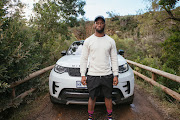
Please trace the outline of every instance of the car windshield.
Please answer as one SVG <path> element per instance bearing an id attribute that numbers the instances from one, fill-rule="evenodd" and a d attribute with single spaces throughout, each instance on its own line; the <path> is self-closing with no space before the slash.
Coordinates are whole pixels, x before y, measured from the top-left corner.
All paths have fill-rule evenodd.
<path id="1" fill-rule="evenodd" d="M 70 47 L 67 52 L 67 55 L 81 55 L 81 54 L 83 43 L 82 41 L 77 41 L 79 42 L 74 42 Z"/>

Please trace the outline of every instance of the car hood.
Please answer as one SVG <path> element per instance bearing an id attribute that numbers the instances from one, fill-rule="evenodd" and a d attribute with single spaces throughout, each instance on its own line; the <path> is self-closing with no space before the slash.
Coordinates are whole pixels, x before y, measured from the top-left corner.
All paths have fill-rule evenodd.
<path id="1" fill-rule="evenodd" d="M 118 55 L 118 66 L 120 66 L 126 63 L 127 63 L 125 59 L 123 59 L 125 58 L 120 55 Z"/>
<path id="2" fill-rule="evenodd" d="M 81 55 L 67 55 L 62 57 L 55 63 L 57 64 L 64 67 L 67 67 L 80 68 L 80 61 Z M 120 55 L 118 55 L 118 66 L 122 65 L 126 63 L 127 63 L 125 59 Z"/>
<path id="3" fill-rule="evenodd" d="M 55 63 L 57 64 L 64 67 L 78 67 L 79 69 L 80 65 L 80 61 L 81 55 L 67 55 L 62 57 Z"/>

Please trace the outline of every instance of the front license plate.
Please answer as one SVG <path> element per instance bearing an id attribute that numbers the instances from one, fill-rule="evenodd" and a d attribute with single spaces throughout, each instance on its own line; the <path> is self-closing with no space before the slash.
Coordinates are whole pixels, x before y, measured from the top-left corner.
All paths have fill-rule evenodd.
<path id="1" fill-rule="evenodd" d="M 76 81 L 76 87 L 79 88 L 86 88 L 87 86 L 82 84 L 81 81 Z"/>

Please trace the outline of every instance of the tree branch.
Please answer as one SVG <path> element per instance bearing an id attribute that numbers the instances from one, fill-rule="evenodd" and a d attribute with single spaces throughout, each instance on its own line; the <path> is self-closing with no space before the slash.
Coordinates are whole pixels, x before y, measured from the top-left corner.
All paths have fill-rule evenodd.
<path id="1" fill-rule="evenodd" d="M 173 19 L 171 17 L 167 17 L 169 18 L 166 18 L 160 21 L 159 20 L 155 18 L 155 20 L 159 23 L 155 23 L 155 24 L 159 24 L 169 19 Z"/>
<path id="2" fill-rule="evenodd" d="M 163 4 L 163 9 L 165 9 L 165 10 L 168 14 L 170 17 L 167 19 L 172 19 L 178 21 L 180 21 L 180 18 L 178 18 L 174 17 L 174 16 L 170 10 L 168 10 Z M 168 20 L 166 19 L 162 21 Z"/>

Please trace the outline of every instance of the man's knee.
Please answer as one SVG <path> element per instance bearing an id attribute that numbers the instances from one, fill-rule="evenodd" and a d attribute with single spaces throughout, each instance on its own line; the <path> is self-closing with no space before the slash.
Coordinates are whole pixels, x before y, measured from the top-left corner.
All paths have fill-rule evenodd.
<path id="1" fill-rule="evenodd" d="M 110 102 L 112 101 L 112 98 L 106 98 L 105 96 L 105 101 Z"/>
<path id="2" fill-rule="evenodd" d="M 93 98 L 89 97 L 89 101 L 93 101 L 92 102 L 96 101 L 96 97 Z"/>

